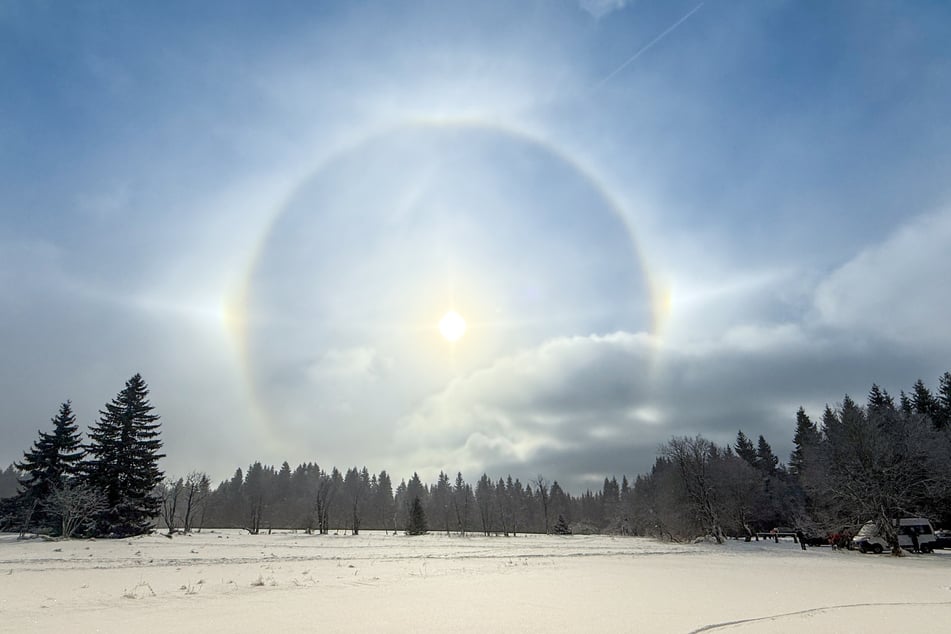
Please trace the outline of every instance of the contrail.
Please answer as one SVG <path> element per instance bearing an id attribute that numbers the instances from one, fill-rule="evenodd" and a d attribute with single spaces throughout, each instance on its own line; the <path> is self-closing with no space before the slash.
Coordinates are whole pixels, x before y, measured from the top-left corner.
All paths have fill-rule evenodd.
<path id="1" fill-rule="evenodd" d="M 701 1 L 698 5 L 640 49 L 633 55 L 603 79 L 595 86 L 595 90 L 599 89 L 615 76 L 627 67 L 666 36 L 673 31 L 700 9 L 706 3 Z"/>

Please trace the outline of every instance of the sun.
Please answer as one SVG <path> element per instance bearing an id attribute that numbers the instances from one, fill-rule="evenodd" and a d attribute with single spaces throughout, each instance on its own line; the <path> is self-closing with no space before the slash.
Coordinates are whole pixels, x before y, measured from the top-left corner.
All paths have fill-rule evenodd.
<path id="1" fill-rule="evenodd" d="M 466 333 L 466 322 L 459 314 L 451 310 L 440 319 L 438 326 L 441 334 L 448 342 L 454 342 L 460 339 Z"/>

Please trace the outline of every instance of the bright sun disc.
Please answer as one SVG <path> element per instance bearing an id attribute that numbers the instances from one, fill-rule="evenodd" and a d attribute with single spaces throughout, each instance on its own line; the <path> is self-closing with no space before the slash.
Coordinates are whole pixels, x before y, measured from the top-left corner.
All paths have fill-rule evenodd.
<path id="1" fill-rule="evenodd" d="M 439 323 L 439 330 L 441 334 L 447 341 L 452 342 L 456 341 L 462 337 L 466 330 L 466 322 L 459 314 L 454 311 L 448 311 L 442 318 Z"/>

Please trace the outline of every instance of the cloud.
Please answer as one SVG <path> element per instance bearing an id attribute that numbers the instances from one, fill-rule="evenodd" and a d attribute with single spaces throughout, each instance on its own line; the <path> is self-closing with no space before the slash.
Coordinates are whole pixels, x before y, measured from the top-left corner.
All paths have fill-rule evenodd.
<path id="1" fill-rule="evenodd" d="M 423 401 L 415 411 L 401 420 L 398 438 L 403 449 L 418 447 L 412 461 L 425 473 L 446 468 L 481 469 L 497 476 L 510 471 L 524 478 L 546 470 L 574 490 L 593 484 L 592 465 L 602 474 L 634 474 L 648 469 L 658 446 L 674 435 L 701 433 L 720 443 L 731 442 L 739 428 L 754 436 L 764 434 L 781 457 L 789 453 L 796 409 L 801 405 L 818 418 L 825 403 L 834 405 L 848 392 L 861 402 L 873 381 L 894 392 L 908 388 L 921 371 L 928 382 L 941 374 L 948 342 L 943 321 L 951 308 L 943 280 L 951 278 L 951 259 L 945 251 L 951 240 L 951 214 L 916 218 L 877 245 L 870 246 L 801 295 L 799 315 L 793 320 L 770 320 L 760 311 L 735 314 L 717 330 L 706 330 L 701 337 L 661 340 L 640 332 L 554 338 L 498 360 L 489 367 L 465 375 Z M 762 304 L 784 294 L 783 275 L 772 284 L 754 284 Z M 907 342 L 934 343 L 929 354 Z"/>
<path id="2" fill-rule="evenodd" d="M 328 380 L 336 380 L 348 382 L 357 381 L 364 383 L 376 381 L 392 366 L 392 359 L 382 358 L 373 347 L 363 346 L 344 349 L 330 349 L 312 364 L 308 370 L 309 377 L 316 383 Z"/>
<path id="3" fill-rule="evenodd" d="M 593 421 L 599 418 L 625 416 L 624 411 L 632 397 L 643 397 L 646 386 L 642 378 L 646 373 L 650 352 L 650 338 L 644 334 L 615 333 L 607 336 L 592 335 L 554 339 L 539 346 L 499 360 L 491 366 L 454 381 L 440 394 L 427 400 L 421 411 L 407 421 L 412 430 L 427 432 L 436 429 L 430 420 L 438 418 L 447 431 L 459 430 L 454 419 L 463 418 L 473 420 L 484 430 L 489 428 L 510 429 L 516 424 L 557 433 L 581 415 Z"/>
<path id="4" fill-rule="evenodd" d="M 631 4 L 631 0 L 579 0 L 579 6 L 597 19 L 602 17 L 615 11 L 620 10 Z"/>
<path id="5" fill-rule="evenodd" d="M 760 331 L 751 327 L 733 332 L 720 343 L 698 348 L 665 347 L 645 333 L 619 333 L 558 338 L 503 359 L 488 368 L 466 375 L 424 401 L 415 412 L 401 421 L 400 441 L 406 446 L 426 447 L 416 453 L 415 464 L 425 465 L 434 472 L 441 468 L 528 469 L 527 476 L 543 466 L 574 465 L 557 469 L 564 484 L 579 487 L 594 463 L 605 473 L 635 473 L 646 469 L 656 448 L 673 435 L 702 432 L 721 442 L 728 442 L 742 426 L 752 433 L 767 433 L 768 428 L 781 427 L 794 416 L 795 405 L 782 402 L 795 375 L 805 375 L 804 368 L 816 362 L 817 347 L 803 347 L 792 326 Z M 821 380 L 798 390 L 798 395 L 810 395 L 821 388 Z M 775 339 L 775 345 L 756 347 L 760 339 Z M 751 340 L 747 347 L 735 345 L 742 336 Z M 725 394 L 744 394 L 744 398 L 723 398 Z"/>
<path id="6" fill-rule="evenodd" d="M 919 217 L 899 229 L 881 243 L 868 247 L 831 274 L 817 287 L 814 307 L 821 322 L 837 329 L 858 332 L 867 336 L 878 336 L 901 342 L 948 346 L 947 317 L 951 312 L 951 295 L 948 291 L 948 281 L 951 277 L 951 210 L 943 213 Z"/>

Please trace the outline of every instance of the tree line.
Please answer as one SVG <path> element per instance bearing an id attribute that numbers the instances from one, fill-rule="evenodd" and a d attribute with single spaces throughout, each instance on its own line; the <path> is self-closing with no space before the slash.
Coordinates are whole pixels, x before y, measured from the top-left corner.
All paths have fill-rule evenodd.
<path id="1" fill-rule="evenodd" d="M 700 436 L 673 438 L 663 446 L 650 472 L 637 477 L 633 485 L 631 515 L 636 533 L 678 540 L 706 534 L 721 542 L 726 536 L 751 536 L 778 526 L 798 527 L 821 536 L 848 536 L 868 521 L 874 521 L 883 535 L 897 548 L 896 519 L 911 516 L 927 516 L 943 526 L 951 526 L 951 372 L 942 374 L 935 395 L 919 379 L 909 395 L 901 391 L 898 401 L 874 383 L 863 406 L 846 394 L 838 407 L 826 406 L 817 422 L 801 407 L 797 410 L 792 451 L 788 465 L 781 464 L 762 435 L 755 444 L 740 430 L 733 445 L 721 446 Z"/>
<path id="2" fill-rule="evenodd" d="M 351 467 L 343 471 L 335 467 L 325 469 L 314 463 L 301 464 L 292 469 L 286 461 L 278 469 L 255 461 L 245 472 L 239 468 L 231 479 L 221 482 L 217 488 L 200 494 L 202 525 L 245 529 L 253 533 L 279 528 L 326 534 L 331 532 L 359 534 L 361 530 L 407 531 L 412 519 L 413 505 L 418 502 L 429 530 L 457 534 L 510 535 L 551 532 L 560 523 L 576 532 L 630 532 L 628 518 L 622 513 L 631 490 L 626 477 L 605 479 L 601 490 L 573 497 L 557 483 L 540 475 L 525 484 L 511 476 L 494 480 L 484 472 L 473 485 L 458 471 L 453 479 L 445 472 L 440 473 L 435 483 L 425 484 L 417 473 L 395 485 L 386 470 L 373 474 L 365 467 Z M 168 500 L 175 500 L 177 486 L 167 480 L 160 489 Z M 183 523 L 171 515 L 162 519 L 170 531 Z"/>
<path id="3" fill-rule="evenodd" d="M 83 445 L 68 401 L 61 406 L 50 433 L 42 432 L 23 460 L 0 473 L 0 491 L 17 490 L 0 505 L 0 527 L 32 527 L 56 534 L 123 535 L 141 533 L 159 524 L 170 532 L 200 530 L 205 526 L 243 528 L 254 534 L 275 529 L 358 534 L 363 530 L 499 535 L 526 533 L 614 533 L 682 540 L 708 534 L 719 542 L 728 537 L 747 537 L 784 525 L 822 534 L 849 533 L 871 519 L 894 538 L 893 519 L 923 514 L 951 527 L 951 373 L 944 373 L 934 394 L 919 380 L 908 395 L 902 390 L 897 401 L 874 384 L 863 406 L 846 395 L 836 408 L 827 405 L 816 422 L 801 408 L 796 412 L 792 453 L 785 465 L 762 434 L 755 442 L 740 429 L 733 444 L 719 445 L 701 436 L 672 438 L 660 448 L 652 469 L 630 482 L 626 476 L 605 478 L 601 489 L 574 496 L 542 475 L 524 483 L 510 475 L 494 479 L 484 472 L 474 483 L 442 471 L 434 483 L 424 483 L 416 473 L 396 484 L 385 470 L 372 474 L 367 467 L 325 468 L 313 462 L 276 467 L 256 461 L 213 488 L 207 474 L 198 471 L 167 479 L 159 469 L 158 419 L 147 399 L 148 388 L 137 374 L 102 412 Z"/>

